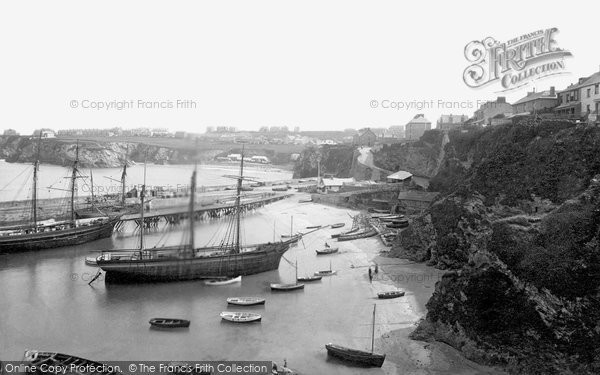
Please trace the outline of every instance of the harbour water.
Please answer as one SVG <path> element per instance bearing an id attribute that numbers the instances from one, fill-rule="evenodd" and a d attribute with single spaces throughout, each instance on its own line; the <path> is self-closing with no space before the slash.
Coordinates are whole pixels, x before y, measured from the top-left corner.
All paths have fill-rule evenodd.
<path id="1" fill-rule="evenodd" d="M 272 360 L 281 364 L 285 359 L 290 367 L 304 374 L 394 374 L 448 373 L 481 374 L 481 368 L 459 357 L 453 358 L 451 364 L 435 358 L 425 344 L 409 340 L 408 335 L 426 312 L 425 306 L 441 273 L 424 265 L 380 256 L 380 251 L 386 249 L 377 237 L 346 242 L 333 242 L 330 235 L 350 228 L 353 211 L 297 201 L 307 195 L 298 195 L 247 213 L 242 228 L 242 238 L 247 244 L 279 240 L 281 234 L 306 230 L 307 226 L 345 222 L 345 228 L 319 230 L 306 236 L 298 245 L 285 253 L 278 270 L 243 277 L 240 285 L 208 286 L 201 281 L 122 285 L 106 284 L 101 277 L 90 286 L 88 282 L 96 275 L 97 268 L 85 265 L 84 259 L 103 249 L 136 248 L 140 238 L 131 224 L 109 238 L 78 246 L 15 254 L 0 254 L 0 360 L 20 360 L 26 348 L 56 351 L 100 361 L 133 360 L 185 361 L 190 360 Z M 324 345 L 331 342 L 363 350 L 370 350 L 372 307 L 377 303 L 377 321 L 375 327 L 375 351 L 387 353 L 388 357 L 382 368 L 357 368 L 328 357 Z M 332 267 L 338 274 L 307 285 L 304 290 L 279 293 L 270 291 L 269 284 L 273 282 L 294 282 L 296 261 L 300 277 Z M 215 244 L 223 238 L 230 216 L 195 224 L 195 241 L 197 246 Z M 146 234 L 145 247 L 177 244 L 188 240 L 183 223 L 167 230 L 163 226 Z M 260 323 L 238 325 L 220 320 L 219 313 L 230 310 L 259 312 L 263 317 Z M 147 321 L 155 317 L 170 317 L 190 319 L 189 329 L 166 331 L 151 329 Z M 257 296 L 267 298 L 264 306 L 242 307 L 227 306 L 226 297 Z M 406 297 L 389 300 L 377 300 L 377 292 L 398 288 L 406 290 Z M 326 242 L 340 249 L 338 254 L 318 257 L 314 251 Z M 370 283 L 367 271 L 375 260 L 379 265 L 381 274 Z"/>

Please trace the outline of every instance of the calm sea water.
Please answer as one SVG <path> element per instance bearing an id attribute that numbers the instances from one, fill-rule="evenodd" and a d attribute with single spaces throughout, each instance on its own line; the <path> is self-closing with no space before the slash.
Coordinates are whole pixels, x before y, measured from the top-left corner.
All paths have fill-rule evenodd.
<path id="1" fill-rule="evenodd" d="M 29 199 L 31 197 L 33 166 L 29 164 L 10 163 L 0 160 L 0 201 L 9 201 Z M 194 165 L 159 165 L 147 164 L 146 183 L 148 188 L 160 186 L 172 189 L 186 190 L 189 186 Z M 69 188 L 71 169 L 54 165 L 40 165 L 38 177 L 38 195 L 39 199 L 50 198 L 63 198 L 67 194 L 64 190 Z M 198 165 L 197 183 L 198 187 L 205 186 L 234 185 L 235 180 L 223 176 L 238 173 L 239 167 L 235 165 Z M 93 168 L 91 172 L 94 184 L 94 190 L 95 194 L 120 193 L 121 187 L 119 182 L 122 172 L 121 168 Z M 291 171 L 282 170 L 271 166 L 261 166 L 245 164 L 245 175 L 261 181 L 272 181 L 289 179 L 293 176 Z M 135 165 L 127 168 L 127 182 L 128 190 L 143 182 L 144 165 Z M 83 196 L 91 195 L 91 183 L 89 178 L 78 179 L 78 195 Z M 80 174 L 84 176 L 90 176 L 90 169 L 81 169 Z"/>

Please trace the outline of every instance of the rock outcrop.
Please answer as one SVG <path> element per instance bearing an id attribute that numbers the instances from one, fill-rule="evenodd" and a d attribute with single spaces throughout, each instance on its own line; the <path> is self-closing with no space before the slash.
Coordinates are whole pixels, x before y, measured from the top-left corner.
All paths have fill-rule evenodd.
<path id="1" fill-rule="evenodd" d="M 325 145 L 319 148 L 317 147 L 309 147 L 302 151 L 299 157 L 295 162 L 293 178 L 300 178 L 313 177 L 317 176 L 319 160 L 321 165 L 321 175 L 333 175 L 336 177 L 345 178 L 349 177 L 355 156 L 355 148 L 350 145 L 339 145 L 333 146 Z"/>
<path id="2" fill-rule="evenodd" d="M 444 341 L 462 351 L 468 358 L 487 364 L 502 365 L 511 373 L 534 374 L 600 374 L 600 156 L 600 129 L 580 126 L 566 122 L 536 122 L 527 119 L 524 122 L 451 134 L 443 164 L 429 187 L 444 193 L 421 217 L 416 218 L 397 241 L 392 251 L 394 255 L 428 262 L 436 267 L 449 270 L 437 284 L 435 292 L 427 306 L 429 312 L 412 336 L 416 339 Z"/>

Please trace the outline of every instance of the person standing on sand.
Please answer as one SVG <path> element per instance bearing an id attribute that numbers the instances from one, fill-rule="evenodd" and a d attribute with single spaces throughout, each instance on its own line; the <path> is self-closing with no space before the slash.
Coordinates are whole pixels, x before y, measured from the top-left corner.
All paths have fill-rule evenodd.
<path id="1" fill-rule="evenodd" d="M 374 269 L 374 273 L 377 274 L 378 274 L 378 265 L 376 264 Z"/>
<path id="2" fill-rule="evenodd" d="M 373 279 L 372 272 L 372 271 L 370 267 L 369 266 L 368 274 L 370 281 L 371 283 L 372 281 L 372 277 Z"/>

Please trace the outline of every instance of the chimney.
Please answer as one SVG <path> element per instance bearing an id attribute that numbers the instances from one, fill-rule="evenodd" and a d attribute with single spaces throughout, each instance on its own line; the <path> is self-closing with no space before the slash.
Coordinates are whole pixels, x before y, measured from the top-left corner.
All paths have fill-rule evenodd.
<path id="1" fill-rule="evenodd" d="M 579 79 L 578 84 L 579 84 L 583 83 L 586 79 L 586 77 L 582 77 L 580 78 Z"/>
<path id="2" fill-rule="evenodd" d="M 550 96 L 555 96 L 555 88 L 556 87 L 552 86 L 550 88 Z"/>

